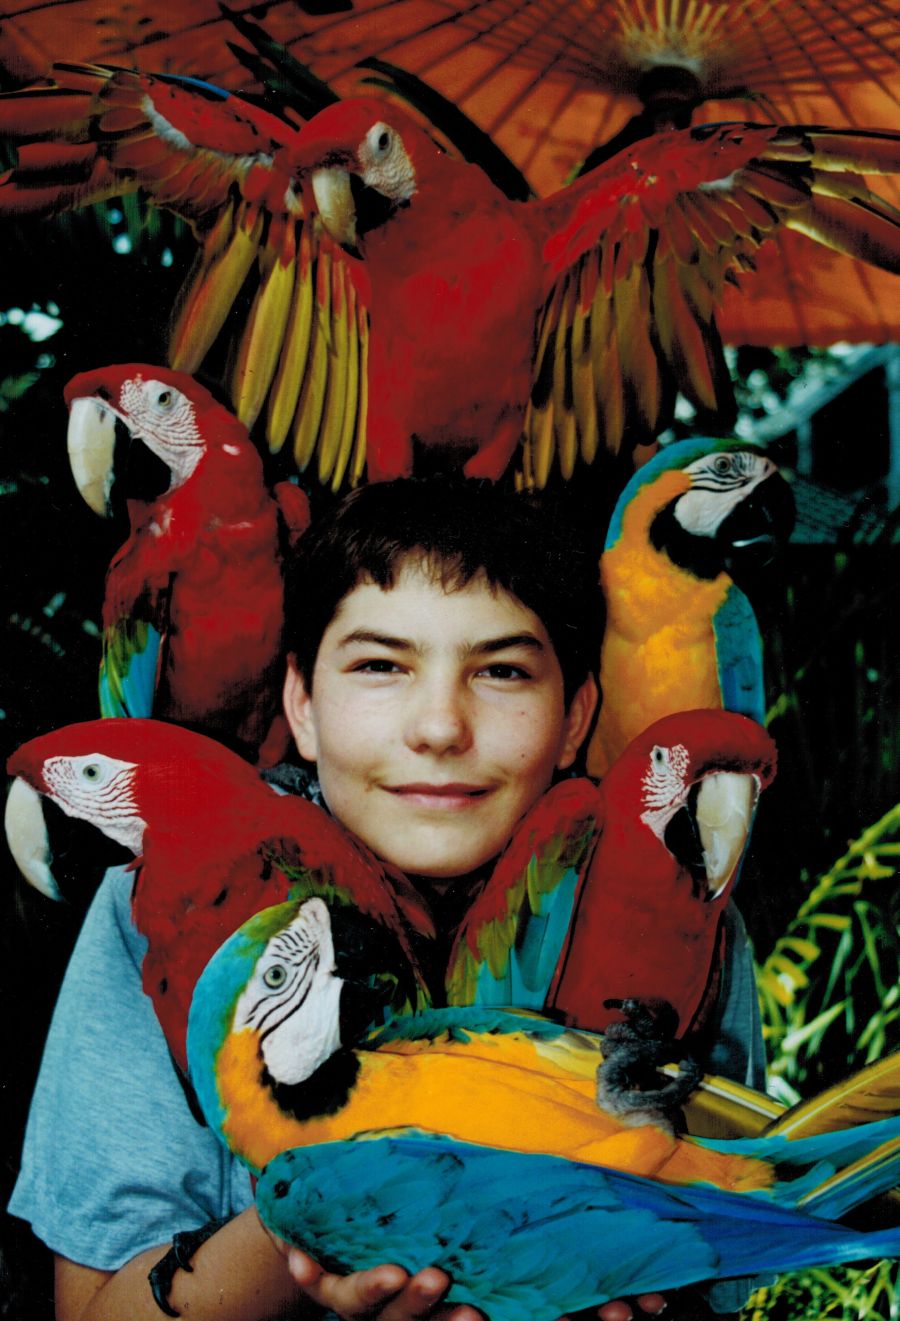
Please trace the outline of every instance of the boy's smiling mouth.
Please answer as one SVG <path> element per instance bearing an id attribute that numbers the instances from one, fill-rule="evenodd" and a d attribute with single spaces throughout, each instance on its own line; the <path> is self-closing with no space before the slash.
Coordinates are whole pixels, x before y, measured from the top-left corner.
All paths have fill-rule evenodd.
<path id="1" fill-rule="evenodd" d="M 490 792 L 490 786 L 469 784 L 457 782 L 437 783 L 414 782 L 395 786 L 385 786 L 388 792 L 413 805 L 424 807 L 432 807 L 443 811 L 466 808 L 482 798 Z"/>

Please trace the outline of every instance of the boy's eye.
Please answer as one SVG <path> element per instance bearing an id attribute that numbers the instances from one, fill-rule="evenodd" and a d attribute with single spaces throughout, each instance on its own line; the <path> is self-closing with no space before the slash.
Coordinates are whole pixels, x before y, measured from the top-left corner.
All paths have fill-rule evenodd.
<path id="1" fill-rule="evenodd" d="M 400 666 L 393 660 L 386 658 L 372 658 L 361 662 L 354 666 L 354 672 L 383 674 L 388 673 L 399 672 Z"/>
<path id="2" fill-rule="evenodd" d="M 530 677 L 529 672 L 519 665 L 507 662 L 496 662 L 482 668 L 479 673 L 489 678 L 502 680 L 525 679 Z"/>

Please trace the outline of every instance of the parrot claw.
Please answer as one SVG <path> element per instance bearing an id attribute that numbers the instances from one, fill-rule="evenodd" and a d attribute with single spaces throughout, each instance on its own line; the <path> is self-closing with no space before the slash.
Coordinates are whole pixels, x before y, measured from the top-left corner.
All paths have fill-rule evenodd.
<path id="1" fill-rule="evenodd" d="M 603 1007 L 620 1010 L 625 1016 L 624 1021 L 610 1024 L 602 1038 L 603 1061 L 597 1072 L 597 1101 L 608 1111 L 630 1124 L 655 1123 L 671 1127 L 672 1118 L 699 1082 L 702 1072 L 696 1061 L 686 1055 L 679 1063 L 678 1077 L 664 1079 L 657 1068 L 673 1058 L 678 1018 L 668 1001 L 606 1000 Z"/>
<path id="2" fill-rule="evenodd" d="M 214 1220 L 195 1230 L 178 1232 L 174 1235 L 170 1249 L 149 1272 L 148 1279 L 155 1302 L 163 1313 L 172 1318 L 182 1315 L 169 1304 L 169 1296 L 177 1269 L 193 1272 L 192 1259 L 199 1247 L 227 1223 L 227 1219 Z"/>

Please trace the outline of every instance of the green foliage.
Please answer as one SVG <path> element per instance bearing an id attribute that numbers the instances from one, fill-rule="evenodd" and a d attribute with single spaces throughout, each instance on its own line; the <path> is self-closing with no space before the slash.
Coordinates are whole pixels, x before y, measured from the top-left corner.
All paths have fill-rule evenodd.
<path id="1" fill-rule="evenodd" d="M 798 1321 L 802 1318 L 818 1318 L 822 1321 L 873 1321 L 877 1318 L 886 1321 L 896 1321 L 900 1314 L 900 1289 L 897 1278 L 898 1266 L 896 1262 L 881 1261 L 864 1270 L 842 1267 L 831 1270 L 820 1269 L 782 1277 L 773 1287 L 757 1290 L 742 1314 L 743 1321 Z"/>
<path id="2" fill-rule="evenodd" d="M 900 808 L 898 804 L 853 842 L 845 853 L 818 879 L 787 928 L 756 972 L 775 1093 L 789 1103 L 834 1082 L 845 1072 L 867 1064 L 900 1046 L 900 895 L 896 882 L 900 851 Z"/>
<path id="3" fill-rule="evenodd" d="M 843 855 L 817 879 L 787 928 L 756 972 L 773 1093 L 788 1104 L 804 1095 L 811 1095 L 853 1070 L 900 1048 L 900 887 L 896 884 L 900 859 L 900 803 L 853 841 Z M 789 1321 L 802 1317 L 832 1318 L 836 1321 L 876 1318 L 892 1321 L 900 1315 L 899 1263 L 884 1261 L 862 1270 L 850 1268 L 810 1271 L 783 1276 L 771 1287 L 758 1290 L 744 1311 L 744 1321 Z"/>

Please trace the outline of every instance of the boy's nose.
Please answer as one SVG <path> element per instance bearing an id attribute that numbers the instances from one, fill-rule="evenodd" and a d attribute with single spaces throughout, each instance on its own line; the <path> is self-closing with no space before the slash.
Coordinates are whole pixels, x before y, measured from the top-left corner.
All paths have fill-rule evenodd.
<path id="1" fill-rule="evenodd" d="M 432 684 L 422 688 L 418 694 L 407 727 L 407 744 L 416 751 L 428 751 L 440 753 L 465 751 L 472 744 L 472 730 L 466 707 L 465 694 L 454 685 L 446 684 Z"/>

